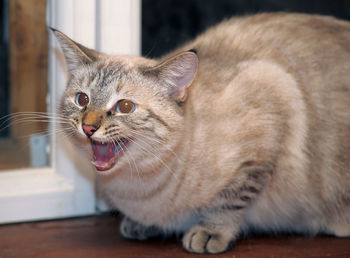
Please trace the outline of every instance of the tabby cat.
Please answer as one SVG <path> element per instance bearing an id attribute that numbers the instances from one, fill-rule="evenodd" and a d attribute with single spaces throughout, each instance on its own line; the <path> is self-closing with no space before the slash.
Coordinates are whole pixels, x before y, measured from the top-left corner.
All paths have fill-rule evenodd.
<path id="1" fill-rule="evenodd" d="M 53 30 L 66 58 L 68 70 L 68 83 L 60 106 L 61 114 L 70 120 L 69 129 L 75 132 L 73 137 L 79 146 L 89 146 L 91 157 L 106 193 L 114 206 L 125 215 L 120 228 L 122 236 L 132 239 L 146 239 L 160 234 L 183 233 L 182 245 L 187 251 L 197 253 L 220 253 L 228 250 L 241 234 L 253 230 L 272 232 L 295 232 L 307 234 L 325 233 L 340 237 L 350 236 L 350 23 L 323 16 L 281 13 L 267 13 L 230 19 L 208 30 L 191 42 L 158 60 L 128 56 L 110 56 L 87 48 L 75 42 L 59 31 Z"/>

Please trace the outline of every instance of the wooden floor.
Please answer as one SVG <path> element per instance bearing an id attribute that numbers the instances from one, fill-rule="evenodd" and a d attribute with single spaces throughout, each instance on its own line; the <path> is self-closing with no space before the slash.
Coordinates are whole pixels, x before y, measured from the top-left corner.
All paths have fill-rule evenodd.
<path id="1" fill-rule="evenodd" d="M 176 239 L 157 239 L 145 241 L 132 241 L 123 239 L 118 232 L 119 220 L 116 216 L 105 215 L 99 216 L 53 221 L 26 223 L 0 226 L 0 258 L 24 257 L 39 257 L 50 258 L 55 257 L 59 258 L 74 257 L 147 257 L 151 258 L 164 257 L 200 257 L 196 255 L 187 253 L 181 248 L 181 241 Z M 296 236 L 273 237 L 268 235 L 239 240 L 234 249 L 227 253 L 211 257 L 249 258 L 262 257 L 350 257 L 350 239 L 337 239 L 332 237 L 322 236 L 311 238 Z"/>

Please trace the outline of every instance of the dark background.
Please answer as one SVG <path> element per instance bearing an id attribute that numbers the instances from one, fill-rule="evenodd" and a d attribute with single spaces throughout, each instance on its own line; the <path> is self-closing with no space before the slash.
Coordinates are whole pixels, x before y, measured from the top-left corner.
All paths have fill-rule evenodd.
<path id="1" fill-rule="evenodd" d="M 283 11 L 330 15 L 343 19 L 350 20 L 350 0 L 142 0 L 142 55 L 149 57 L 158 57 L 168 52 L 187 41 L 193 38 L 208 27 L 234 15 L 251 14 L 269 11 L 270 12 Z"/>

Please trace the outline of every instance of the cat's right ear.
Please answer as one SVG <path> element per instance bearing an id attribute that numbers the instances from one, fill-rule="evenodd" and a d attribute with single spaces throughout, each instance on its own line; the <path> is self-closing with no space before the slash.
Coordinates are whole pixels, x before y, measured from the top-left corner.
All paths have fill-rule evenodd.
<path id="1" fill-rule="evenodd" d="M 54 34 L 62 50 L 66 60 L 69 73 L 74 70 L 83 65 L 91 63 L 95 61 L 100 57 L 100 53 L 86 47 L 74 41 L 60 31 L 49 27 L 49 28 Z"/>
<path id="2" fill-rule="evenodd" d="M 186 99 L 188 94 L 188 90 L 196 76 L 199 62 L 197 54 L 195 50 L 188 50 L 180 53 L 167 59 L 156 66 L 151 68 L 147 72 L 156 76 L 158 80 L 160 80 L 164 86 L 166 88 L 171 99 L 175 100 L 178 102 L 184 102 Z"/>

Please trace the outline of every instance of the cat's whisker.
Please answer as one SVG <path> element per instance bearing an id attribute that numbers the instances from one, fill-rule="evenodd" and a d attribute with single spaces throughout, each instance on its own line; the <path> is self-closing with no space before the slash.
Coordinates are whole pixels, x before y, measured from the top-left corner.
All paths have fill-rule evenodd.
<path id="1" fill-rule="evenodd" d="M 42 112 L 19 112 L 15 113 L 12 113 L 8 115 L 4 116 L 0 118 L 0 121 L 2 121 L 1 125 L 13 119 L 20 117 L 33 117 L 48 118 L 52 118 L 64 120 L 67 120 L 67 118 L 61 115 L 55 114 L 46 113 Z"/>
<path id="2" fill-rule="evenodd" d="M 65 135 L 69 133 L 70 134 L 74 135 L 76 132 L 75 130 L 71 128 L 66 129 L 62 129 L 56 128 L 55 129 L 49 130 L 46 135 L 48 136 L 56 134 L 60 134 Z"/>
<path id="3" fill-rule="evenodd" d="M 34 133 L 27 135 L 21 136 L 18 138 L 29 138 L 33 134 L 53 135 L 56 134 L 66 134 L 70 132 L 74 132 L 73 127 L 75 127 L 74 121 L 62 115 L 54 113 L 40 112 L 17 112 L 4 116 L 0 118 L 0 132 L 14 125 L 20 124 L 37 123 L 47 123 L 50 128 L 43 131 L 38 131 Z M 55 126 L 59 125 L 59 127 Z"/>
<path id="4" fill-rule="evenodd" d="M 62 121 L 70 121 L 70 119 L 64 117 L 52 115 L 46 114 L 36 114 L 28 113 L 24 114 L 23 113 L 19 114 L 12 114 L 11 116 L 7 116 L 0 119 L 1 120 L 3 120 L 4 121 L 0 124 L 3 124 L 10 121 L 14 119 L 28 118 L 39 119 L 55 120 Z"/>
<path id="5" fill-rule="evenodd" d="M 28 135 L 24 135 L 17 137 L 20 139 L 25 139 L 30 138 L 31 135 L 39 134 L 43 136 L 48 137 L 54 135 L 61 135 L 66 138 L 68 138 L 76 133 L 76 131 L 72 129 L 66 129 L 54 128 L 50 130 L 40 131 Z"/>
<path id="6" fill-rule="evenodd" d="M 64 117 L 62 114 L 56 113 L 45 112 L 31 111 L 23 111 L 19 112 L 11 113 L 2 117 L 2 118 L 6 118 L 14 115 L 23 115 L 30 114 L 47 115 L 52 115 Z"/>
<path id="7" fill-rule="evenodd" d="M 28 111 L 26 112 L 19 112 L 11 113 L 2 117 L 1 118 L 1 119 L 5 119 L 10 117 L 19 116 L 24 115 L 22 116 L 29 115 L 46 116 L 55 117 L 60 117 L 66 119 L 68 119 L 65 116 L 57 113 L 41 112 L 36 112 Z"/>
<path id="8" fill-rule="evenodd" d="M 137 176 L 137 177 L 139 180 L 140 186 L 144 187 L 143 188 L 144 193 L 146 193 L 146 192 L 143 180 L 142 179 L 141 174 L 139 168 L 136 163 L 134 157 L 131 155 L 129 154 L 127 146 L 122 143 L 121 142 L 121 147 L 126 155 L 128 156 L 130 155 L 130 158 L 132 161 L 136 170 Z M 125 151 L 123 147 L 123 145 L 125 147 Z"/>
<path id="9" fill-rule="evenodd" d="M 160 140 L 161 139 L 156 139 L 153 137 L 145 135 L 147 134 L 142 134 L 138 132 L 135 130 L 130 130 L 131 134 L 137 135 L 137 137 L 138 139 L 143 138 L 148 141 L 151 141 L 159 144 L 163 146 L 162 147 L 166 148 L 172 155 L 174 155 L 177 160 L 180 160 L 178 156 L 172 149 L 167 146 L 166 145 L 166 141 Z M 151 146 L 153 145 L 148 144 Z"/>
<path id="10" fill-rule="evenodd" d="M 159 148 L 155 148 L 153 144 L 152 146 L 151 143 L 149 143 L 144 140 L 143 140 L 139 137 L 138 136 L 138 141 L 140 141 L 144 144 L 147 145 L 147 150 L 151 149 L 150 148 L 157 152 L 159 152 Z M 162 145 L 162 147 L 166 147 L 166 148 L 169 152 L 169 154 L 173 155 L 177 161 L 178 163 L 180 160 L 176 154 L 176 153 L 172 151 L 169 147 L 165 146 L 165 143 L 162 143 L 158 141 L 154 141 L 157 143 Z M 156 140 L 152 138 L 145 138 L 152 141 L 152 140 Z M 176 177 L 175 173 L 171 173 L 175 175 L 173 176 Z M 135 132 L 132 133 L 136 134 Z M 155 155 L 154 152 L 153 155 Z M 163 162 L 162 162 L 163 164 L 165 163 Z M 140 134 L 139 136 L 141 136 Z"/>
<path id="11" fill-rule="evenodd" d="M 135 159 L 131 156 L 133 155 L 130 155 L 130 159 L 132 159 L 134 166 L 136 170 L 137 176 L 139 179 L 140 185 L 142 185 L 144 193 L 146 193 L 145 187 L 143 182 L 141 176 L 138 166 L 136 164 Z M 127 148 L 128 147 L 124 145 L 125 149 L 125 150 L 122 148 L 127 157 L 129 161 L 130 164 L 130 161 L 128 157 L 129 157 L 129 153 Z M 132 171 L 133 171 L 131 167 L 131 180 L 132 178 Z M 129 141 L 131 141 L 130 138 Z"/>
<path id="12" fill-rule="evenodd" d="M 125 149 L 125 152 L 127 156 L 130 156 L 130 160 L 131 159 L 133 163 L 136 170 L 138 181 L 139 179 L 140 186 L 142 186 L 145 194 L 145 191 L 146 193 L 145 189 L 139 168 L 136 163 L 135 160 L 132 155 L 129 155 L 128 149 L 127 146 L 124 145 Z M 122 149 L 124 150 L 123 146 Z M 122 143 L 121 145 L 123 145 Z"/>
<path id="13" fill-rule="evenodd" d="M 117 145 L 121 147 L 120 148 L 122 149 L 123 153 L 124 151 L 121 145 L 118 141 L 119 140 L 112 139 L 114 138 L 107 137 L 108 140 L 113 143 L 114 147 L 117 147 Z M 126 158 L 127 158 L 130 169 L 131 175 L 133 170 L 132 167 L 131 162 L 127 153 Z M 131 176 L 132 178 L 132 175 Z"/>
<path id="14" fill-rule="evenodd" d="M 0 131 L 5 129 L 12 125 L 15 125 L 21 123 L 29 122 L 36 123 L 36 122 L 41 123 L 58 122 L 62 124 L 65 123 L 69 123 L 72 121 L 68 119 L 58 116 L 46 115 L 48 114 L 43 113 L 23 112 L 19 113 L 17 113 L 5 116 L 0 119 L 0 121 L 3 120 L 0 125 Z"/>
<path id="15" fill-rule="evenodd" d="M 5 125 L 7 126 L 3 126 L 0 128 L 0 132 L 4 131 L 6 129 L 11 127 L 12 126 L 20 124 L 37 123 L 45 123 L 49 124 L 51 121 L 44 120 L 40 119 L 24 118 L 23 119 L 19 119 L 12 122 L 12 123 Z M 71 124 L 71 122 L 63 122 L 59 124 Z"/>
<path id="16" fill-rule="evenodd" d="M 140 149 L 146 153 L 150 153 L 153 156 L 168 170 L 174 177 L 178 182 L 179 180 L 177 177 L 177 176 L 174 171 L 172 171 L 168 165 L 159 157 L 148 148 L 143 146 L 136 141 L 130 138 L 130 139 L 133 143 L 133 144 L 137 145 Z M 150 145 L 149 147 L 151 147 L 153 149 Z"/>

